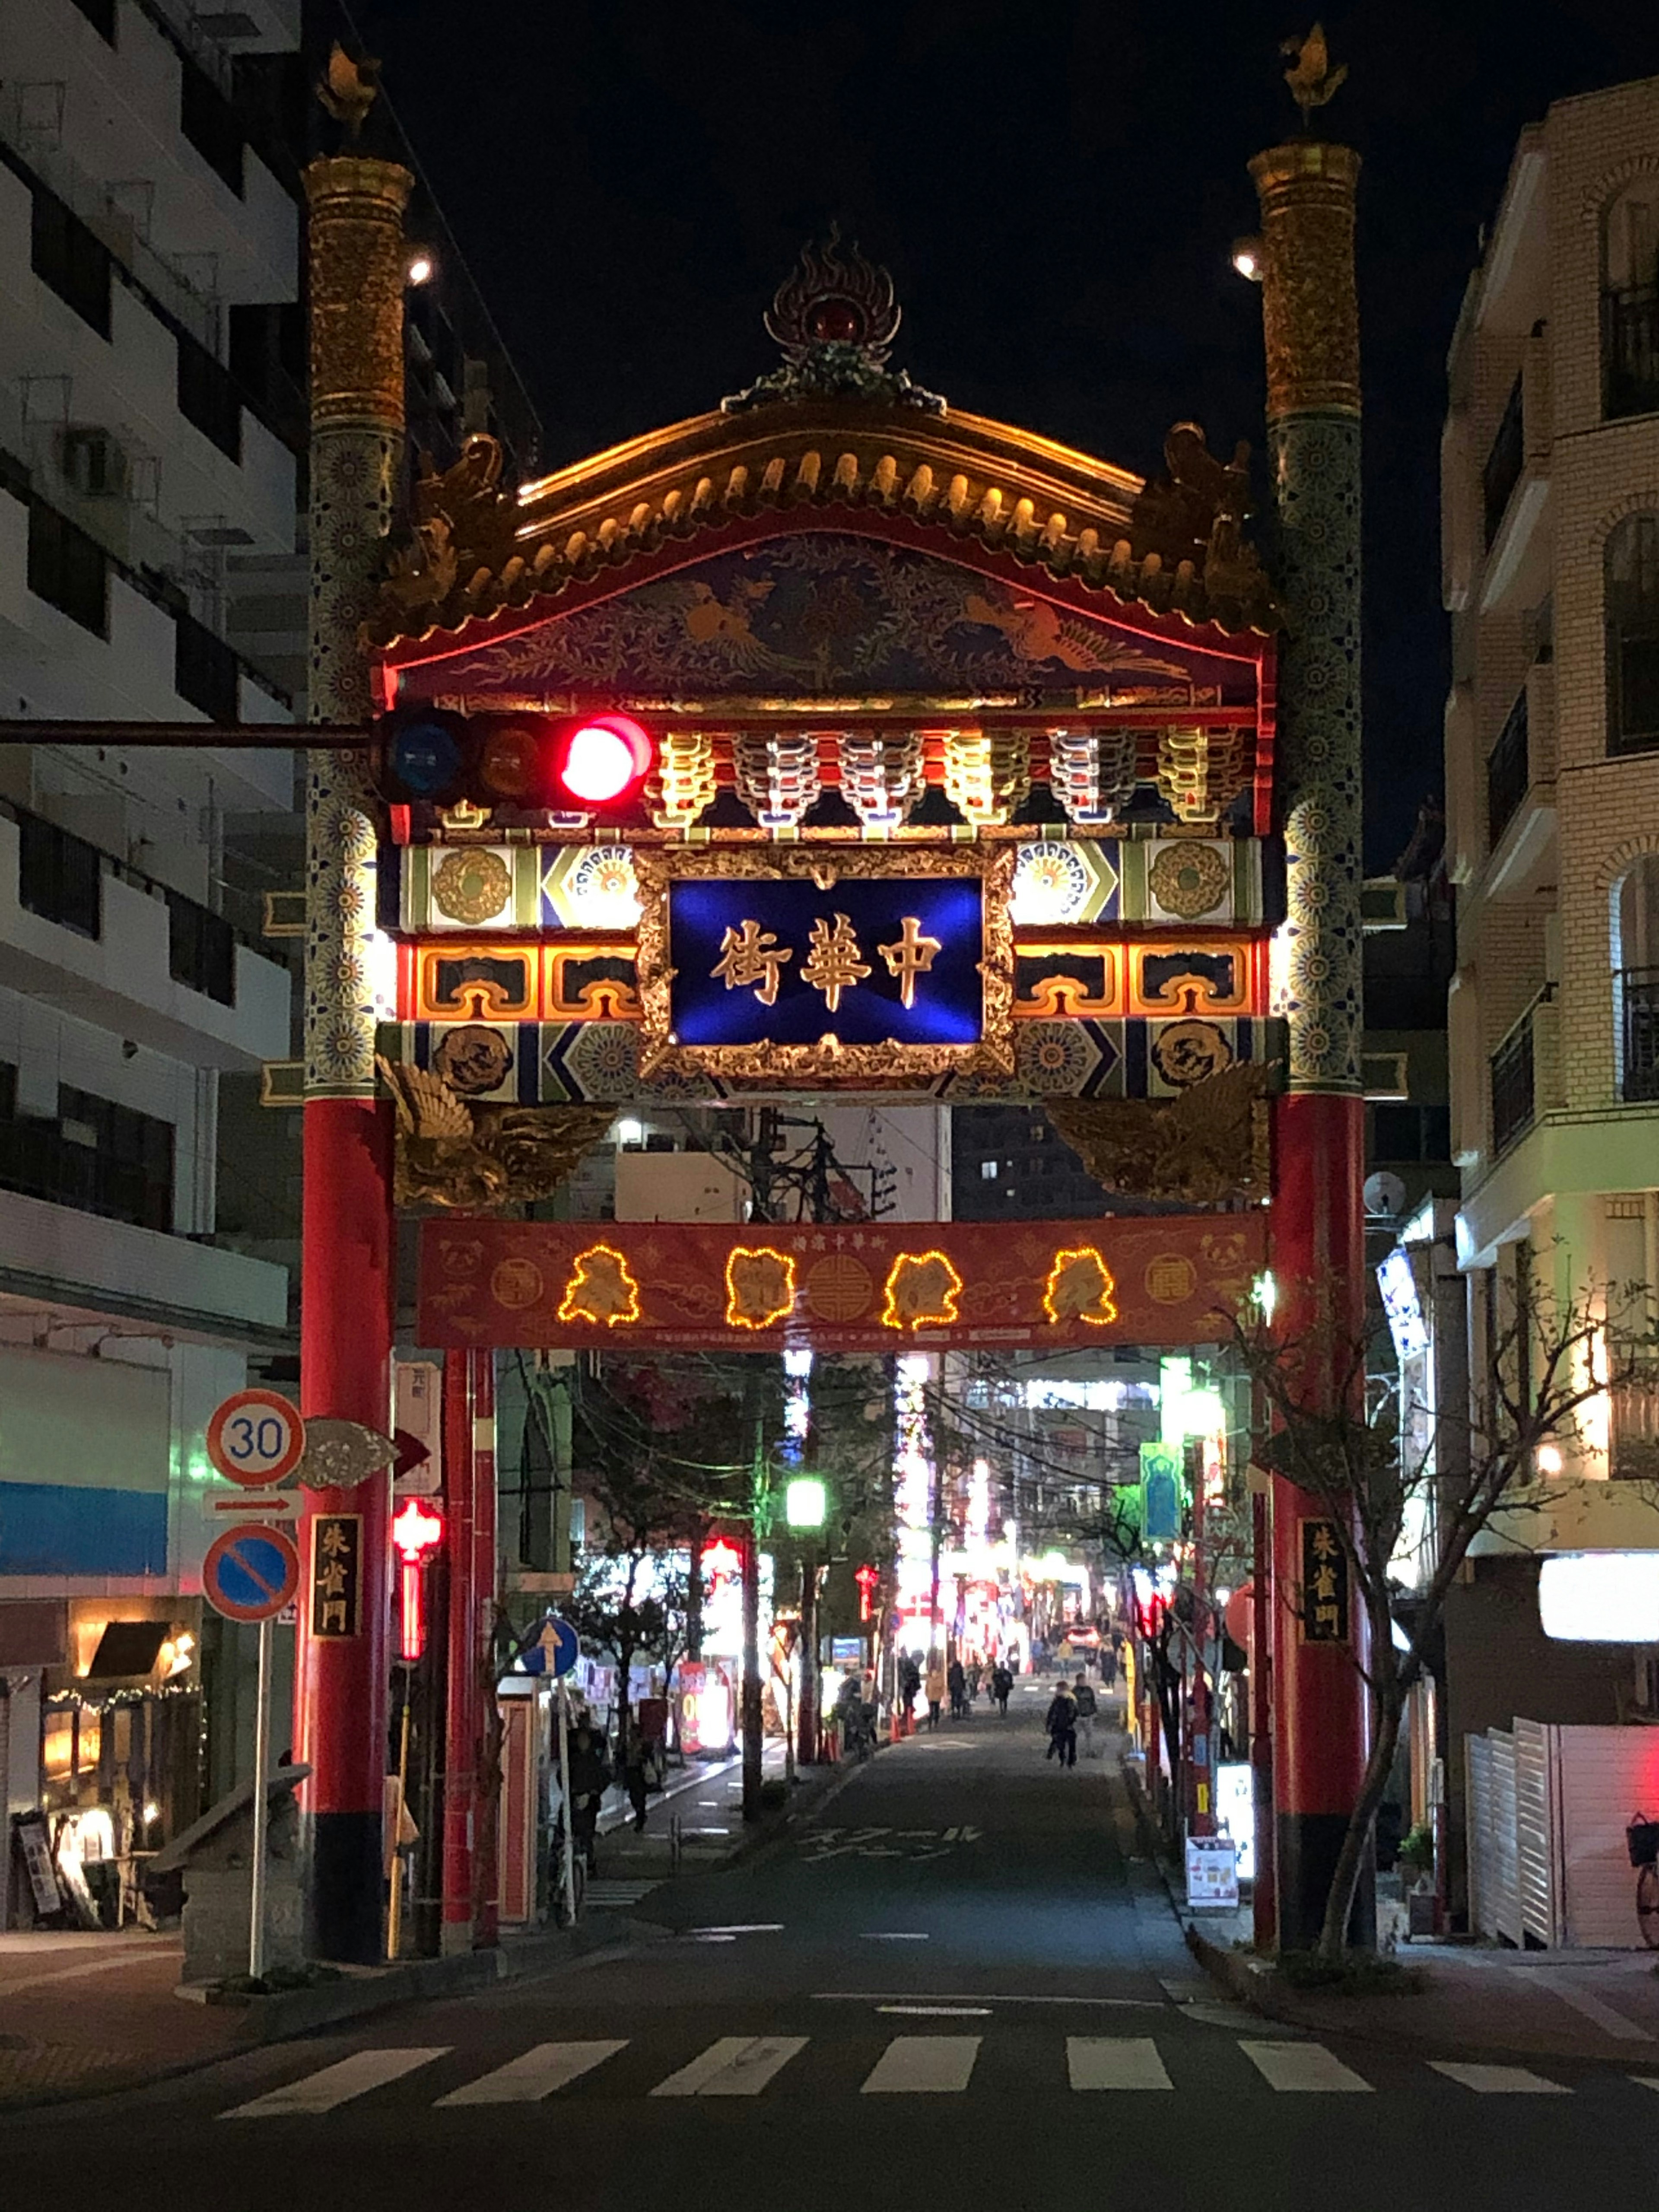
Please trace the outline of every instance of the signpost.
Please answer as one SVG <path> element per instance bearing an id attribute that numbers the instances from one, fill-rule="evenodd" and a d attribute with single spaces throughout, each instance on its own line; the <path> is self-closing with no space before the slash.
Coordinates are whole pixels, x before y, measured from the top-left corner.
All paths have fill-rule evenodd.
<path id="1" fill-rule="evenodd" d="M 214 1539 L 203 1560 L 203 1586 L 207 1601 L 227 1620 L 258 1624 L 248 1974 L 256 1980 L 264 1974 L 272 1620 L 292 1601 L 298 1585 L 301 1562 L 292 1539 L 279 1527 L 256 1523 L 228 1528 Z M 305 1449 L 305 1423 L 292 1403 L 275 1392 L 256 1389 L 234 1394 L 216 1408 L 208 1425 L 205 1449 L 215 1469 L 247 1492 L 270 1492 L 298 1467 Z M 292 1499 L 273 1496 L 234 1501 L 248 1510 L 268 1510 L 278 1516 L 292 1515 Z"/>

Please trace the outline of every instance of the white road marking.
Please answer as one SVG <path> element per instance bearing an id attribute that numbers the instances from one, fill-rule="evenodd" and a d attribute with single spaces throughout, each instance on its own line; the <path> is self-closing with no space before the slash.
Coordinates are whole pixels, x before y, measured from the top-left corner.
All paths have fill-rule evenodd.
<path id="1" fill-rule="evenodd" d="M 930 1940 L 927 1933 L 910 1931 L 864 1931 L 862 1940 L 904 1942 L 923 1942 Z"/>
<path id="2" fill-rule="evenodd" d="M 1167 2008 L 1159 2001 L 1121 1997 L 979 1993 L 929 1993 L 930 2002 L 973 2003 L 982 2002 L 994 2005 L 1038 2005 L 1146 2009 L 1164 2013 Z M 846 1991 L 813 1992 L 812 2002 L 844 2002 L 879 2005 L 899 2000 L 905 1993 Z"/>
<path id="3" fill-rule="evenodd" d="M 1372 2086 L 1350 2069 L 1322 2045 L 1317 2043 L 1243 2040 L 1238 2046 L 1274 2091 L 1297 2093 L 1370 2093 Z"/>
<path id="4" fill-rule="evenodd" d="M 626 2039 L 544 2043 L 533 2047 L 512 2061 L 436 2100 L 437 2107 L 536 2103 L 589 2071 L 626 2046 Z"/>
<path id="5" fill-rule="evenodd" d="M 224 2118 L 261 2118 L 325 2112 L 444 2057 L 451 2046 L 368 2048 L 220 2115 Z"/>
<path id="6" fill-rule="evenodd" d="M 650 2093 L 653 2097 L 754 2096 L 806 2045 L 807 2037 L 731 2037 L 718 2039 L 697 2058 L 656 2086 Z"/>
<path id="7" fill-rule="evenodd" d="M 1610 2036 L 1621 2040 L 1654 2041 L 1651 2033 L 1603 2002 L 1601 1998 L 1571 1984 L 1562 1974 L 1530 1968 L 1512 1967 L 1508 1970 L 1519 1979 L 1546 1988 Z"/>
<path id="8" fill-rule="evenodd" d="M 782 1932 L 785 1923 L 725 1923 L 698 1928 L 687 1931 L 693 1935 L 706 1936 L 736 1936 L 750 1934 L 774 1932 Z"/>
<path id="9" fill-rule="evenodd" d="M 883 2014 L 913 2016 L 948 2017 L 991 2017 L 991 2008 L 988 2005 L 892 2002 L 880 2005 L 876 2008 Z"/>
<path id="10" fill-rule="evenodd" d="M 1548 2081 L 1524 2068 L 1430 2060 L 1431 2069 L 1470 2090 L 1484 2094 L 1570 2094 L 1564 2085 Z"/>
<path id="11" fill-rule="evenodd" d="M 893 2039 L 862 2087 L 863 2094 L 942 2094 L 963 2092 L 969 2085 L 981 2040 L 978 2035 L 966 2036 L 902 2036 Z"/>
<path id="12" fill-rule="evenodd" d="M 1071 2087 L 1075 2091 L 1119 2090 L 1171 2090 L 1173 2086 L 1152 2038 L 1103 2038 L 1072 2036 L 1066 2039 L 1067 2061 Z"/>

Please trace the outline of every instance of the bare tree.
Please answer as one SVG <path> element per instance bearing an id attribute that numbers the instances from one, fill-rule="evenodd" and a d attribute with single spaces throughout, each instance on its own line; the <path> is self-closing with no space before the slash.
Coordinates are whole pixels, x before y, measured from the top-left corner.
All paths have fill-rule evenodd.
<path id="1" fill-rule="evenodd" d="M 1318 1948 L 1330 1960 L 1341 1956 L 1362 1869 L 1398 1746 L 1407 1703 L 1438 1631 L 1448 1595 L 1475 1538 L 1510 1510 L 1547 1504 L 1563 1490 L 1559 1473 L 1542 1476 L 1540 1467 L 1571 1464 L 1580 1411 L 1610 1391 L 1644 1388 L 1654 1372 L 1644 1293 L 1579 1293 L 1560 1303 L 1533 1286 L 1522 1290 L 1468 1412 L 1439 1416 L 1366 1397 L 1364 1338 L 1324 1345 L 1286 1345 L 1260 1319 L 1238 1325 L 1236 1346 L 1273 1425 L 1257 1456 L 1323 1509 L 1321 1542 L 1333 1539 L 1340 1553 L 1317 1565 L 1313 1583 L 1278 1592 L 1279 1603 L 1305 1625 L 1330 1597 L 1340 1569 L 1364 1622 L 1344 1646 L 1370 1691 L 1373 1725 L 1370 1753 L 1331 1882 Z M 1415 1547 L 1419 1558 L 1409 1626 L 1396 1643 L 1394 1609 L 1403 1559 Z M 1315 1394 L 1310 1380 L 1316 1372 L 1327 1386 Z"/>

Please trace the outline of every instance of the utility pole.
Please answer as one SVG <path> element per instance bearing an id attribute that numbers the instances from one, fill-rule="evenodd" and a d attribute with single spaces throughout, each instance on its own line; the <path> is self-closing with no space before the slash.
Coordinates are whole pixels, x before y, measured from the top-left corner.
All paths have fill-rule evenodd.
<path id="1" fill-rule="evenodd" d="M 743 1547 L 742 1590 L 743 1635 L 743 1674 L 741 1693 L 742 1775 L 742 1816 L 746 1824 L 758 1820 L 761 1809 L 763 1734 L 759 1640 L 759 1552 L 766 1507 L 763 1422 L 757 1408 L 757 1379 L 750 1370 L 744 1391 L 751 1409 L 752 1451 L 750 1520 Z"/>

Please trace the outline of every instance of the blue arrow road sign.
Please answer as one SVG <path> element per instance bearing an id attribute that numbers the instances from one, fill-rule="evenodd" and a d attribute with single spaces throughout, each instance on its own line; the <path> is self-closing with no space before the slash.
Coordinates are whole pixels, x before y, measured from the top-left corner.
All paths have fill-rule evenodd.
<path id="1" fill-rule="evenodd" d="M 579 1640 L 576 1631 L 564 1620 L 553 1620 L 547 1624 L 553 1638 L 553 1656 L 552 1671 L 556 1679 L 574 1670 L 579 1654 Z"/>

